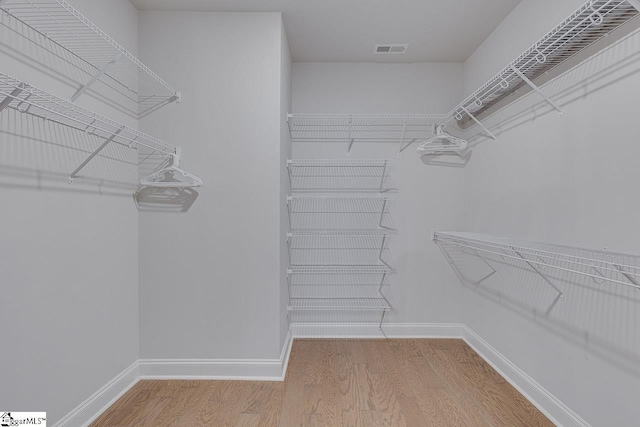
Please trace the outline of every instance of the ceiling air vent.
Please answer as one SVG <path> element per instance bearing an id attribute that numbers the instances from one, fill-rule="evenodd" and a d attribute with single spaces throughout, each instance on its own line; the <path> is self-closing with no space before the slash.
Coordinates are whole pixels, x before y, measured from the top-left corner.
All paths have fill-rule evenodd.
<path id="1" fill-rule="evenodd" d="M 374 50 L 374 54 L 405 54 L 408 47 L 408 44 L 376 44 Z"/>

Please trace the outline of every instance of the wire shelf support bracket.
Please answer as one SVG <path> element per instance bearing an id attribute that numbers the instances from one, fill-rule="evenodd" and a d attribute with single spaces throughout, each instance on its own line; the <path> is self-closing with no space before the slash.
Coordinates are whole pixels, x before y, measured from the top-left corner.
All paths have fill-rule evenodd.
<path id="1" fill-rule="evenodd" d="M 545 99 L 548 104 L 552 107 L 559 113 L 559 117 L 563 117 L 563 112 L 561 108 L 551 99 L 537 86 L 525 75 L 518 69 L 514 66 L 511 66 L 512 70 L 528 85 L 537 93 Z"/>
<path id="2" fill-rule="evenodd" d="M 68 181 L 70 184 L 74 182 L 74 180 L 79 172 L 96 156 L 110 143 L 117 137 L 124 128 L 124 125 L 117 130 L 102 143 L 94 152 L 90 154 L 88 158 L 81 163 L 69 176 L 69 180 Z"/>

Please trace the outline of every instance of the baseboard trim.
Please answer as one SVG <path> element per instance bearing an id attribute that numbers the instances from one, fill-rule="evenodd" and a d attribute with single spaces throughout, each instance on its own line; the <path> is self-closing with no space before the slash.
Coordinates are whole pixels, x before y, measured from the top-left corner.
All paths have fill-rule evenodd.
<path id="1" fill-rule="evenodd" d="M 138 382 L 139 376 L 138 361 L 136 361 L 96 392 L 53 425 L 53 427 L 82 427 L 87 426 L 96 419 L 119 398 Z"/>
<path id="2" fill-rule="evenodd" d="M 591 427 L 588 423 L 532 378 L 483 339 L 470 328 L 465 326 L 462 338 L 471 347 L 515 388 L 557 426 L 566 427 Z"/>
<path id="3" fill-rule="evenodd" d="M 180 379 L 191 380 L 195 379 L 204 380 L 208 379 L 223 380 L 279 381 L 284 380 L 293 338 L 290 332 L 286 336 L 280 357 L 276 359 L 139 359 L 140 379 Z"/>
<path id="4" fill-rule="evenodd" d="M 356 324 L 326 323 L 324 324 L 319 323 L 291 323 L 290 330 L 294 338 L 340 338 L 363 339 L 400 338 L 462 338 L 465 328 L 464 324 L 428 323 L 419 324 L 417 323 L 384 323 L 381 330 L 377 324 L 368 323 Z"/>
<path id="5" fill-rule="evenodd" d="M 564 404 L 552 394 L 509 360 L 465 324 L 385 324 L 383 328 L 385 335 L 381 334 L 377 325 L 366 324 L 360 325 L 292 324 L 284 342 L 281 354 L 278 359 L 142 359 L 137 361 L 118 375 L 59 421 L 52 426 L 57 427 L 86 427 L 141 379 L 230 380 L 284 381 L 293 342 L 295 338 L 356 338 L 360 339 L 391 338 L 453 338 L 462 339 L 471 347 L 513 386 L 557 426 L 562 427 L 591 427 L 588 423 Z"/>

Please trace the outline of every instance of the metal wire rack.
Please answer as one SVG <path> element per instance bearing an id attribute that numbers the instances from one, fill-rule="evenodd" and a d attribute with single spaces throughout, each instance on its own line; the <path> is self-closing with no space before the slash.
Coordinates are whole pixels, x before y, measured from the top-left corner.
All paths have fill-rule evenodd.
<path id="1" fill-rule="evenodd" d="M 617 29 L 634 27 L 625 26 L 640 14 L 640 0 L 588 0 L 572 14 L 533 45 L 517 57 L 487 82 L 467 97 L 446 114 L 412 114 L 404 115 L 382 114 L 375 115 L 359 114 L 289 114 L 288 119 L 290 134 L 294 142 L 344 142 L 349 153 L 354 142 L 397 142 L 401 152 L 414 142 L 422 142 L 432 137 L 437 126 L 455 121 L 462 130 L 474 124 L 478 124 L 489 137 L 497 139 L 483 124 L 481 120 L 514 101 L 530 90 L 537 92 L 555 109 L 561 113 L 560 107 L 542 91 L 539 87 L 574 66 L 605 45 L 604 40 L 615 41 L 614 34 L 623 33 Z M 453 143 L 453 147 L 437 147 L 435 154 L 449 154 L 459 152 L 461 148 Z"/>
<path id="2" fill-rule="evenodd" d="M 373 266 L 384 265 L 391 267 L 391 257 L 389 249 L 389 237 L 387 233 L 379 232 L 344 233 L 289 233 L 287 240 L 290 266 L 340 266 L 344 265 L 355 266 Z"/>
<path id="3" fill-rule="evenodd" d="M 138 104 L 138 116 L 143 116 L 166 104 L 180 100 L 180 93 L 173 88 L 122 46 L 64 0 L 0 0 L 0 7 L 10 19 L 16 20 L 20 25 L 18 29 L 26 38 L 58 55 L 63 55 L 68 63 L 73 65 L 88 77 L 86 81 L 71 98 L 72 103 L 98 81 Z"/>
<path id="4" fill-rule="evenodd" d="M 333 192 L 384 193 L 392 190 L 387 160 L 288 160 L 287 165 L 291 189 L 292 192 Z"/>
<path id="5" fill-rule="evenodd" d="M 481 258 L 489 265 L 482 255 L 490 254 L 497 255 L 505 259 L 515 260 L 527 265 L 542 277 L 562 295 L 561 291 L 550 281 L 545 272 L 550 269 L 588 277 L 598 284 L 608 282 L 640 289 L 640 256 L 617 253 L 552 244 L 468 233 L 435 232 L 433 237 L 436 244 L 452 245 L 464 249 Z"/>
<path id="6" fill-rule="evenodd" d="M 290 227 L 292 231 L 305 231 L 348 230 L 355 231 L 384 229 L 393 230 L 394 228 L 390 218 L 389 211 L 390 202 L 387 197 L 377 196 L 347 196 L 343 197 L 335 196 L 320 197 L 302 196 L 290 196 L 287 201 Z"/>
<path id="7" fill-rule="evenodd" d="M 293 142 L 341 142 L 346 144 L 349 153 L 354 142 L 394 142 L 399 144 L 399 150 L 403 152 L 411 143 L 424 140 L 432 136 L 435 125 L 446 120 L 447 115 L 409 114 L 288 114 L 288 124 L 291 137 Z"/>
<path id="8" fill-rule="evenodd" d="M 150 149 L 152 153 L 169 155 L 176 152 L 176 147 L 143 133 L 61 99 L 5 74 L 0 73 L 0 113 L 7 108 L 11 108 L 23 113 L 81 131 L 89 135 L 104 139 L 104 143 L 95 151 L 74 171 L 70 175 L 70 181 L 74 178 L 80 170 L 111 142 L 136 149 L 139 145 Z"/>
<path id="9" fill-rule="evenodd" d="M 529 87 L 540 94 L 557 110 L 561 112 L 560 108 L 539 89 L 534 80 L 571 59 L 599 40 L 610 35 L 612 31 L 626 23 L 638 15 L 638 2 L 623 0 L 589 0 L 532 46 L 517 57 L 492 78 L 462 101 L 448 114 L 465 128 L 467 122 L 477 122 L 477 118 L 497 104 L 506 99 L 522 88 Z M 511 97 L 507 102 L 515 101 L 515 97 Z"/>
<path id="10" fill-rule="evenodd" d="M 288 311 L 322 311 L 326 310 L 331 311 L 387 311 L 391 310 L 391 306 L 385 297 L 381 295 L 379 298 L 291 298 L 288 307 Z"/>

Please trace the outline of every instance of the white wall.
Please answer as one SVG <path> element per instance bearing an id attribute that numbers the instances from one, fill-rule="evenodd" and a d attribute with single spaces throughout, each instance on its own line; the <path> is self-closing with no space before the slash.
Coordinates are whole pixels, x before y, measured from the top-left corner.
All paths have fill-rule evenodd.
<path id="1" fill-rule="evenodd" d="M 628 39 L 611 47 L 544 89 L 565 109 L 564 118 L 559 118 L 534 94 L 487 121 L 499 135 L 498 143 L 483 142 L 475 150 L 474 157 L 465 170 L 465 221 L 467 230 L 591 248 L 640 254 L 640 229 L 637 224 L 637 213 L 640 203 L 637 193 L 640 122 L 634 94 L 640 91 L 640 36 L 637 32 Z M 518 366 L 593 426 L 637 426 L 640 410 L 635 400 L 640 387 L 640 293 L 636 290 L 616 285 L 598 285 L 589 279 L 572 278 L 556 272 L 550 276 L 565 292 L 566 298 L 545 314 L 555 295 L 544 281 L 526 269 L 509 267 L 499 258 L 492 261 L 498 266 L 498 273 L 478 286 L 467 286 L 463 295 L 464 322 Z M 581 1 L 550 1 L 523 1 L 465 65 L 465 86 L 468 91 L 499 70 L 516 54 L 526 48 L 579 5 Z"/>
<path id="2" fill-rule="evenodd" d="M 463 201 L 461 194 L 465 171 L 460 168 L 425 166 L 417 155 L 415 144 L 407 149 L 399 157 L 397 144 L 354 143 L 350 156 L 346 156 L 346 143 L 305 143 L 293 142 L 293 157 L 303 159 L 377 158 L 390 160 L 391 177 L 399 192 L 393 196 L 391 215 L 398 229 L 398 234 L 391 243 L 397 273 L 391 277 L 391 298 L 395 310 L 386 316 L 387 322 L 402 323 L 459 322 L 461 318 L 460 306 L 461 286 L 451 277 L 448 265 L 430 239 L 431 229 L 462 229 Z M 462 64 L 439 64 L 431 63 L 407 64 L 350 63 L 293 63 L 293 113 L 436 113 L 449 110 L 462 97 Z M 317 321 L 334 320 L 322 316 L 312 317 L 302 321 Z"/>
<path id="3" fill-rule="evenodd" d="M 281 351 L 281 309 L 280 304 L 281 256 L 281 150 L 287 145 L 281 141 L 281 99 L 286 98 L 281 77 L 282 27 L 280 13 L 224 13 L 140 12 L 139 41 L 142 60 L 182 91 L 183 103 L 163 109 L 140 121 L 143 130 L 181 145 L 184 150 L 183 167 L 204 179 L 204 186 L 197 189 L 198 197 L 186 212 L 168 213 L 151 208 L 140 213 L 140 353 L 142 358 L 278 358 Z"/>
<path id="4" fill-rule="evenodd" d="M 137 210 L 131 197 L 137 175 L 134 152 L 111 147 L 104 151 L 120 160 L 97 158 L 82 171 L 83 178 L 69 185 L 66 177 L 101 143 L 80 133 L 6 110 L 0 114 L 0 197 L 3 201 L 0 216 L 0 264 L 3 307 L 0 311 L 0 332 L 6 349 L 0 356 L 0 401 L 5 409 L 20 411 L 46 411 L 51 425 L 138 359 L 138 311 Z M 50 55 L 10 30 L 6 25 L 0 28 L 0 72 L 6 73 L 67 99 L 76 91 L 72 75 L 60 70 Z M 137 52 L 137 12 L 128 1 L 72 0 L 72 4 L 132 52 Z M 101 103 L 86 93 L 78 101 L 81 105 L 133 126 L 137 126 L 137 120 Z"/>
<path id="5" fill-rule="evenodd" d="M 288 261 L 287 242 L 288 222 L 287 197 L 290 193 L 287 161 L 291 156 L 292 145 L 287 122 L 287 115 L 291 111 L 292 101 L 291 69 L 292 65 L 289 45 L 283 21 L 281 23 L 281 67 L 280 96 L 280 197 L 280 229 L 279 233 L 280 245 L 280 346 L 284 345 L 289 328 L 287 313 L 288 300 L 287 271 L 289 265 Z"/>

